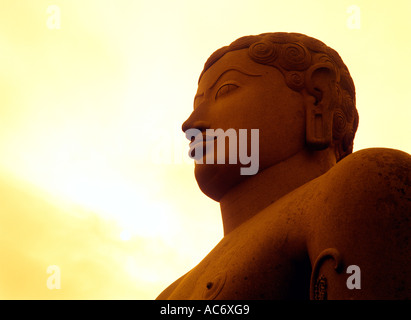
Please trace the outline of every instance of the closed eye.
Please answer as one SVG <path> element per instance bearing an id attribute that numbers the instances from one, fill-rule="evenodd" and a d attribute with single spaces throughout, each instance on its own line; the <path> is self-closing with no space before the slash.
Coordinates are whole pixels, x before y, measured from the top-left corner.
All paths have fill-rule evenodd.
<path id="1" fill-rule="evenodd" d="M 235 89 L 239 88 L 239 86 L 235 84 L 231 83 L 226 83 L 221 86 L 216 93 L 215 97 L 216 99 L 226 94 L 235 90 Z"/>

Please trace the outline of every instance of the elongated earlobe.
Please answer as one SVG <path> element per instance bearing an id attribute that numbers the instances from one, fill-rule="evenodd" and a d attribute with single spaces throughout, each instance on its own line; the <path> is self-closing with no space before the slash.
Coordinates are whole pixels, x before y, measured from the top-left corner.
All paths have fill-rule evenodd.
<path id="1" fill-rule="evenodd" d="M 317 105 L 310 105 L 306 106 L 306 143 L 312 148 L 316 150 L 322 150 L 328 148 L 331 143 L 332 139 L 332 118 L 328 110 L 324 110 L 324 106 L 320 103 Z"/>
<path id="2" fill-rule="evenodd" d="M 305 81 L 308 95 L 305 99 L 306 115 L 306 142 L 309 147 L 316 150 L 322 150 L 328 148 L 332 141 L 333 129 L 332 131 L 333 117 L 333 107 L 332 103 L 334 94 L 333 89 L 335 86 L 335 72 L 333 66 L 328 63 L 321 63 L 313 66 L 307 70 Z"/>

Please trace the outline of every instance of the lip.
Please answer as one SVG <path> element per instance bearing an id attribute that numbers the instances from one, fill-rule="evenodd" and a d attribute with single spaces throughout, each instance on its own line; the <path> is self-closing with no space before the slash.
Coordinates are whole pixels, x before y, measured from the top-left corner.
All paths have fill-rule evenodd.
<path id="1" fill-rule="evenodd" d="M 213 141 L 217 139 L 217 136 L 213 135 L 208 135 L 204 132 L 203 132 L 195 136 L 193 141 L 189 143 L 189 147 L 192 149 L 196 147 L 199 144 L 205 144 L 209 142 Z M 202 136 L 200 140 L 200 135 Z"/>
<path id="2" fill-rule="evenodd" d="M 214 142 L 217 138 L 216 136 L 212 135 L 208 135 L 204 132 L 201 133 L 194 137 L 193 141 L 189 143 L 190 150 L 189 153 L 190 158 L 195 159 L 193 160 L 198 160 L 206 155 L 207 151 L 207 144 L 214 143 Z M 202 145 L 202 151 L 203 152 L 198 155 L 196 155 L 196 151 L 195 150 L 200 146 L 198 145 Z"/>

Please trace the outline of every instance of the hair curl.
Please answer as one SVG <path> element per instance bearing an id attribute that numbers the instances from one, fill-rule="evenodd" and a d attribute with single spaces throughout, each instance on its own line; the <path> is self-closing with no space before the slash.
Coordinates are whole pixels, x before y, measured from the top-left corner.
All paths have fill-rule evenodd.
<path id="1" fill-rule="evenodd" d="M 309 67 L 319 63 L 329 62 L 333 66 L 336 76 L 336 86 L 334 104 L 333 129 L 333 143 L 335 150 L 337 161 L 339 161 L 352 152 L 353 148 L 353 142 L 358 125 L 359 117 L 356 107 L 355 92 L 355 87 L 352 79 L 346 66 L 337 52 L 320 41 L 314 38 L 298 33 L 292 33 L 279 32 L 275 33 L 265 33 L 258 35 L 241 37 L 233 42 L 228 46 L 223 47 L 214 52 L 208 59 L 200 76 L 199 81 L 203 75 L 213 64 L 227 53 L 231 51 L 239 50 L 248 48 L 248 52 L 251 59 L 258 63 L 271 66 L 276 68 L 282 73 L 289 88 L 298 92 L 305 88 L 305 72 Z"/>

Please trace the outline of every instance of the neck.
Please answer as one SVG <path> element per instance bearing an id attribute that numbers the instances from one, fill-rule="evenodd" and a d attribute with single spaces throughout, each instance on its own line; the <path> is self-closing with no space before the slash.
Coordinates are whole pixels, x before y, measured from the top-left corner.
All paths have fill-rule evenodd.
<path id="1" fill-rule="evenodd" d="M 267 168 L 257 174 L 252 176 L 230 190 L 221 198 L 220 202 L 224 231 L 224 236 L 283 196 L 297 188 L 323 174 L 331 168 L 336 163 L 334 154 L 327 149 L 323 151 L 315 151 L 315 152 L 304 150 L 277 164 Z"/>

